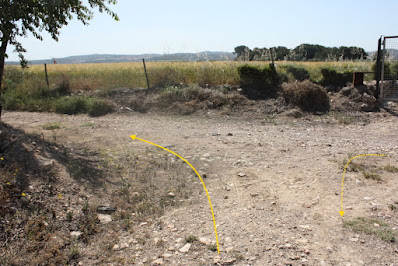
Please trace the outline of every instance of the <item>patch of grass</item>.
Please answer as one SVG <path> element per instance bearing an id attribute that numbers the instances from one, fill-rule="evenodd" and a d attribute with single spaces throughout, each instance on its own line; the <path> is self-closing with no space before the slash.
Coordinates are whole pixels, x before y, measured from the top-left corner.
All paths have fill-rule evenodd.
<path id="1" fill-rule="evenodd" d="M 72 244 L 69 250 L 68 255 L 68 263 L 69 263 L 78 259 L 80 255 L 80 251 L 78 246 L 78 242 L 77 244 L 76 242 Z"/>
<path id="2" fill-rule="evenodd" d="M 61 123 L 59 122 L 54 122 L 50 123 L 47 123 L 42 126 L 43 129 L 46 130 L 53 130 L 60 129 L 61 127 Z"/>
<path id="3" fill-rule="evenodd" d="M 398 173 L 398 167 L 390 165 L 387 165 L 383 167 L 384 170 L 388 172 L 394 173 Z"/>
<path id="4" fill-rule="evenodd" d="M 210 244 L 208 245 L 207 246 L 207 247 L 210 251 L 215 252 L 218 250 L 217 247 L 217 245 L 215 244 Z"/>
<path id="5" fill-rule="evenodd" d="M 90 127 L 95 126 L 95 123 L 90 122 L 88 123 L 82 124 L 81 127 Z"/>
<path id="6" fill-rule="evenodd" d="M 364 170 L 362 172 L 365 178 L 367 179 L 371 179 L 377 181 L 382 181 L 382 179 L 381 175 L 377 174 L 379 173 L 372 172 L 368 172 Z"/>
<path id="7" fill-rule="evenodd" d="M 350 228 L 355 232 L 363 232 L 367 234 L 379 236 L 378 237 L 387 242 L 396 242 L 396 237 L 393 230 L 390 227 L 387 223 L 378 219 L 367 218 L 363 217 L 358 217 L 354 219 L 349 221 L 344 221 L 342 225 L 346 228 Z"/>
<path id="8" fill-rule="evenodd" d="M 196 241 L 197 241 L 197 236 L 193 235 L 190 235 L 186 237 L 185 240 L 187 243 L 192 243 Z"/>

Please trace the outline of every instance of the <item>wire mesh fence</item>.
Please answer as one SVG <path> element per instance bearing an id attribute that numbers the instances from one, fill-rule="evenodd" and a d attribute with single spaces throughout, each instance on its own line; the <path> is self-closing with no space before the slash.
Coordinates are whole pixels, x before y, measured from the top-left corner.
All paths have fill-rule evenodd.
<path id="1" fill-rule="evenodd" d="M 383 100 L 391 100 L 398 101 L 398 36 L 387 36 L 383 38 L 382 49 L 382 53 L 383 57 L 382 60 L 381 83 L 381 96 Z"/>

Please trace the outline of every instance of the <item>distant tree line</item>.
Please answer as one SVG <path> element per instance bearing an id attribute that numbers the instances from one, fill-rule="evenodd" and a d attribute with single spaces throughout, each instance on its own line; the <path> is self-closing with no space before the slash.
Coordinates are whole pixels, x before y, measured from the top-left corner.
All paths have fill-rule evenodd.
<path id="1" fill-rule="evenodd" d="M 273 47 L 268 49 L 266 48 L 255 48 L 252 50 L 246 46 L 241 46 L 235 47 L 235 53 L 237 56 L 236 60 L 243 61 L 270 61 L 272 56 L 274 60 L 303 61 L 327 61 L 350 60 L 356 60 L 367 59 L 368 55 L 363 48 L 357 47 L 348 47 L 342 46 L 338 48 L 336 47 L 327 47 L 320 45 L 306 44 L 302 44 L 293 49 L 289 49 L 283 46 Z"/>

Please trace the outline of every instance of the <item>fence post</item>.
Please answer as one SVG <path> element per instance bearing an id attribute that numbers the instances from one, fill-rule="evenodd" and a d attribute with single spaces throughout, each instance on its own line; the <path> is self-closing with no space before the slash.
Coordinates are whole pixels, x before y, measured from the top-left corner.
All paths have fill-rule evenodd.
<path id="1" fill-rule="evenodd" d="M 47 64 L 44 64 L 45 72 L 45 76 L 48 89 L 49 87 L 49 83 L 47 71 Z"/>
<path id="2" fill-rule="evenodd" d="M 375 94 L 376 99 L 379 99 L 380 93 L 380 88 L 381 70 L 381 45 L 382 37 L 380 37 L 378 41 L 378 49 L 376 63 L 376 71 L 375 75 L 376 77 L 376 96 Z"/>
<path id="3" fill-rule="evenodd" d="M 150 89 L 148 75 L 147 76 L 147 71 L 145 63 L 145 59 L 142 59 L 144 67 L 145 74 L 147 83 L 147 85 L 148 91 Z"/>

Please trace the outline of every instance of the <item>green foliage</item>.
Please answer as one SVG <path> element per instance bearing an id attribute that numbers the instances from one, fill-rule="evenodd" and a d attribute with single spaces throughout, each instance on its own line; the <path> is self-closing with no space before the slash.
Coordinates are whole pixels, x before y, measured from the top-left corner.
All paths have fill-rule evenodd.
<path id="1" fill-rule="evenodd" d="M 58 113 L 71 115 L 78 114 L 86 113 L 88 110 L 88 102 L 86 97 L 78 96 L 74 96 L 72 97 L 68 97 L 60 98 L 60 99 L 56 101 L 55 107 L 55 111 Z"/>
<path id="2" fill-rule="evenodd" d="M 114 104 L 111 103 L 101 99 L 91 98 L 88 100 L 87 111 L 90 116 L 96 117 L 105 115 L 111 113 L 115 111 L 115 107 Z"/>
<path id="3" fill-rule="evenodd" d="M 238 72 L 240 79 L 240 84 L 244 91 L 244 92 L 248 97 L 253 99 L 270 97 L 274 96 L 277 90 L 281 83 L 281 78 L 276 71 L 275 67 L 271 64 L 267 66 L 261 68 L 256 66 L 246 64 L 238 67 Z"/>
<path id="4" fill-rule="evenodd" d="M 349 71 L 345 71 L 344 73 L 339 73 L 335 70 L 326 68 L 321 68 L 321 73 L 323 77 L 321 83 L 321 84 L 325 86 L 329 85 L 344 86 L 349 82 L 352 82 L 353 78 L 353 73 Z"/>
<path id="5" fill-rule="evenodd" d="M 51 130 L 60 129 L 61 127 L 61 123 L 59 122 L 55 122 L 51 123 L 47 123 L 42 126 L 43 129 L 46 130 Z"/>
<path id="6" fill-rule="evenodd" d="M 277 60 L 304 61 L 320 61 L 355 60 L 365 59 L 368 55 L 363 48 L 357 47 L 348 47 L 342 46 L 338 48 L 336 47 L 325 47 L 321 45 L 305 44 L 301 44 L 293 49 L 289 49 L 285 47 L 281 46 L 273 48 L 274 52 L 274 59 Z M 237 60 L 248 61 L 270 61 L 270 51 L 265 48 L 255 48 L 252 50 L 245 46 L 239 46 L 235 48 L 235 54 L 237 54 Z"/>
<path id="7" fill-rule="evenodd" d="M 391 165 L 386 165 L 383 169 L 386 171 L 393 173 L 398 173 L 398 167 Z"/>
<path id="8" fill-rule="evenodd" d="M 305 68 L 293 66 L 294 65 L 288 65 L 283 68 L 285 68 L 287 73 L 292 75 L 295 80 L 302 81 L 309 79 L 310 77 L 309 73 Z"/>
<path id="9" fill-rule="evenodd" d="M 186 237 L 185 241 L 188 243 L 192 243 L 196 241 L 197 241 L 197 236 L 193 235 L 188 235 L 190 236 Z"/>
<path id="10" fill-rule="evenodd" d="M 330 110 L 330 105 L 329 98 L 325 89 L 320 86 L 315 84 L 308 80 L 302 82 L 297 81 L 293 83 L 283 84 L 283 95 L 287 103 L 295 105 L 299 107 L 304 111 L 317 112 L 315 111 L 325 112 Z"/>
<path id="11" fill-rule="evenodd" d="M 210 244 L 207 246 L 210 251 L 215 252 L 218 250 L 217 247 L 217 245 L 215 244 Z"/>

